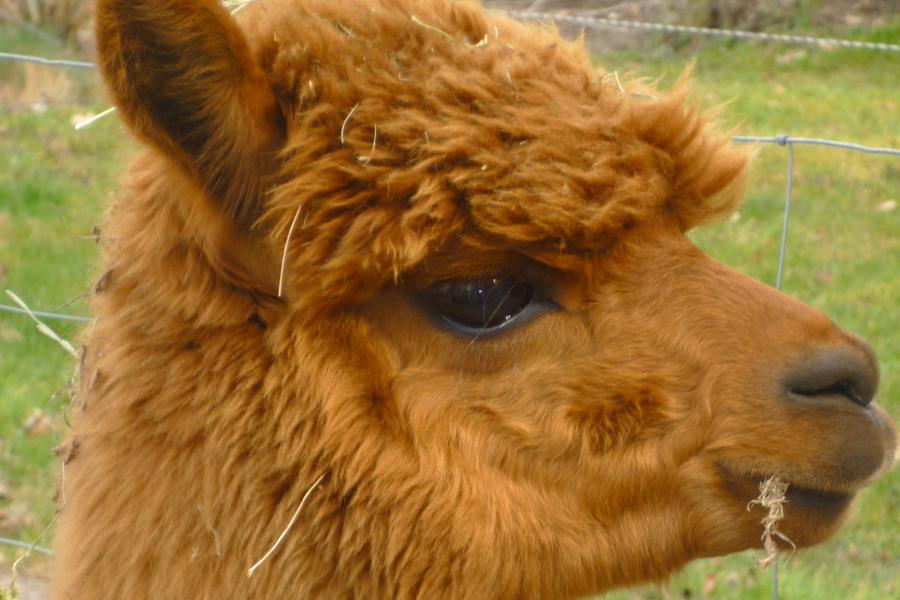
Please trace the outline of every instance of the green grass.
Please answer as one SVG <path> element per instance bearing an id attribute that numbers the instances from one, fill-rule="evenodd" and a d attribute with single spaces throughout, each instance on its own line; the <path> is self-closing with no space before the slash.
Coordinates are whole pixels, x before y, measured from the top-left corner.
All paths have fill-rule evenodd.
<path id="1" fill-rule="evenodd" d="M 36 113 L 30 98 L 17 99 L 30 84 L 22 65 L 0 64 L 0 155 L 6 166 L 0 171 L 0 289 L 13 289 L 35 308 L 52 309 L 86 292 L 95 276 L 95 242 L 76 238 L 89 234 L 133 147 L 114 116 L 80 133 L 69 124 L 74 114 L 97 112 L 106 106 L 91 73 L 66 71 L 68 95 Z M 794 200 L 783 289 L 827 312 L 842 325 L 867 337 L 880 355 L 883 376 L 879 400 L 895 418 L 900 417 L 900 277 L 900 210 L 878 210 L 885 201 L 900 201 L 900 159 L 798 145 L 795 149 Z M 793 47 L 714 41 L 675 51 L 660 46 L 659 51 L 605 56 L 602 61 L 607 68 L 638 73 L 670 82 L 695 58 L 696 94 L 706 106 L 728 102 L 727 113 L 740 134 L 820 137 L 900 148 L 900 59 L 894 54 L 847 50 L 817 51 Z M 10 498 L 0 500 L 0 510 L 26 510 L 32 521 L 10 534 L 21 539 L 32 540 L 52 518 L 56 468 L 51 449 L 57 442 L 54 433 L 27 434 L 21 426 L 36 407 L 46 413 L 57 428 L 64 426 L 65 391 L 74 367 L 69 357 L 23 318 L 0 314 L 0 482 L 8 485 Z M 900 475 L 895 471 L 862 494 L 853 518 L 833 542 L 795 555 L 780 571 L 782 598 L 882 599 L 900 593 Z M 692 233 L 695 241 L 713 256 L 767 283 L 775 280 L 786 176 L 786 148 L 762 145 L 751 176 L 747 199 L 733 220 Z M 771 597 L 771 574 L 755 568 L 753 552 L 695 563 L 673 579 L 667 592 L 646 588 L 615 593 L 610 598 L 712 597 L 762 599 Z M 65 50 L 42 37 L 0 27 L 0 48 L 61 56 Z M 900 40 L 900 26 L 892 25 L 856 36 L 896 43 Z M 53 323 L 62 336 L 76 337 L 76 326 Z M 87 310 L 80 299 L 65 310 L 78 313 Z M 11 560 L 15 553 L 2 549 L 0 563 Z"/>
<path id="2" fill-rule="evenodd" d="M 900 158 L 866 155 L 848 151 L 808 146 L 794 146 L 793 200 L 783 290 L 827 312 L 841 325 L 868 338 L 880 358 L 882 374 L 879 400 L 896 420 L 900 413 L 900 314 L 900 211 L 879 211 L 879 205 L 890 200 L 900 201 Z M 662 49 L 656 54 L 605 56 L 601 62 L 609 69 L 629 70 L 673 81 L 694 57 L 696 92 L 706 106 L 727 102 L 726 113 L 741 135 L 818 137 L 900 149 L 900 103 L 895 95 L 900 86 L 900 59 L 896 55 L 858 51 L 814 51 L 789 47 L 716 42 L 706 44 L 696 56 Z M 900 594 L 900 479 L 896 470 L 862 493 L 851 520 L 834 541 L 794 555 L 781 569 L 779 580 L 781 598 L 811 598 L 882 599 Z M 787 170 L 787 148 L 767 144 L 759 148 L 745 201 L 731 221 L 692 232 L 693 239 L 712 256 L 758 279 L 775 284 Z M 668 590 L 645 588 L 610 594 L 608 598 L 716 598 L 771 599 L 772 574 L 755 568 L 753 552 L 739 555 L 695 562 L 671 581 Z M 900 27 L 892 26 L 867 37 L 891 43 L 900 41 Z"/>
<path id="3" fill-rule="evenodd" d="M 122 159 L 130 145 L 116 119 L 108 119 L 82 132 L 73 131 L 72 118 L 104 109 L 106 103 L 93 71 L 63 70 L 17 63 L 0 63 L 0 155 L 4 164 L 0 171 L 0 303 L 13 304 L 4 291 L 10 288 L 34 308 L 53 309 L 76 298 L 65 310 L 83 314 L 87 310 L 81 297 L 90 286 L 98 251 L 93 239 L 77 239 L 88 234 L 99 219 L 102 203 L 127 161 Z M 7 498 L 0 497 L 0 525 L 5 517 L 25 524 L 17 531 L 0 531 L 2 535 L 34 540 L 54 516 L 53 495 L 58 474 L 52 449 L 59 441 L 56 432 L 64 429 L 68 386 L 75 367 L 69 355 L 40 333 L 27 318 L 0 313 L 0 484 L 8 488 Z M 0 26 L 0 46 L 4 51 L 34 53 L 58 58 L 70 55 L 54 38 Z M 45 414 L 52 429 L 28 433 L 22 426 L 36 408 Z M 52 321 L 51 325 L 63 338 L 77 337 L 77 325 Z M 0 567 L 11 560 L 14 553 L 6 549 L 0 551 Z M 43 85 L 49 89 L 46 97 L 39 91 Z"/>

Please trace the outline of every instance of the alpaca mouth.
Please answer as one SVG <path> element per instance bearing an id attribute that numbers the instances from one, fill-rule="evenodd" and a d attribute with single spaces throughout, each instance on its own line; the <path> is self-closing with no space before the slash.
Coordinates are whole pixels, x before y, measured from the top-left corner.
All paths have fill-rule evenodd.
<path id="1" fill-rule="evenodd" d="M 785 495 L 787 503 L 810 510 L 839 512 L 843 511 L 852 500 L 855 494 L 848 492 L 841 492 L 831 491 L 794 485 L 788 482 L 788 488 Z"/>
<path id="2" fill-rule="evenodd" d="M 816 513 L 823 517 L 831 517 L 835 518 L 847 508 L 855 496 L 855 491 L 827 489 L 810 485 L 789 476 L 782 475 L 778 477 L 788 485 L 785 494 L 785 504 L 797 510 Z M 716 465 L 726 490 L 736 498 L 748 504 L 759 496 L 762 482 L 769 476 L 733 468 L 719 460 Z"/>

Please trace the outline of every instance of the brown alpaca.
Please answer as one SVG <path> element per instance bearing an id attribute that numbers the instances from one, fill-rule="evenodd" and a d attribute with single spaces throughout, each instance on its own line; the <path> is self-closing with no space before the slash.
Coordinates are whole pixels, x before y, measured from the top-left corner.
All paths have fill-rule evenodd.
<path id="1" fill-rule="evenodd" d="M 133 167 L 105 231 L 105 285 L 93 301 L 98 321 L 87 333 L 80 406 L 64 471 L 55 599 L 572 598 L 667 576 L 691 559 L 760 546 L 762 508 L 746 509 L 761 480 L 773 474 L 790 484 L 781 531 L 800 547 L 822 542 L 837 530 L 855 493 L 888 468 L 897 438 L 886 414 L 871 401 L 877 384 L 876 361 L 864 341 L 840 330 L 823 314 L 711 261 L 685 239 L 684 231 L 728 213 L 738 200 L 747 158 L 707 130 L 708 119 L 689 106 L 684 82 L 668 95 L 629 83 L 624 90 L 592 68 L 584 50 L 547 28 L 528 26 L 450 0 L 258 0 L 233 17 L 215 0 L 100 0 L 97 11 L 99 62 L 122 116 L 148 149 Z M 307 500 L 281 545 L 248 577 L 248 571 L 277 540 L 305 496 Z"/>

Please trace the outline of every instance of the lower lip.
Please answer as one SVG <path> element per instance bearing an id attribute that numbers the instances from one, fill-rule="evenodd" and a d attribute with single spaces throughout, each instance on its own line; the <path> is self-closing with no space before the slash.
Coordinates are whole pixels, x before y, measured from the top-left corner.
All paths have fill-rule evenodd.
<path id="1" fill-rule="evenodd" d="M 838 513 L 847 507 L 853 498 L 853 494 L 821 490 L 799 486 L 788 482 L 788 486 L 785 496 L 787 505 L 796 507 L 801 510 L 808 510 L 832 513 Z M 752 500 L 759 492 L 759 483 L 765 477 L 738 475 L 723 465 L 718 464 L 719 471 L 729 491 L 738 498 L 747 501 Z"/>
<path id="2" fill-rule="evenodd" d="M 804 509 L 809 509 L 833 512 L 843 510 L 851 501 L 854 495 L 846 493 L 831 492 L 789 485 L 786 495 L 787 502 Z"/>

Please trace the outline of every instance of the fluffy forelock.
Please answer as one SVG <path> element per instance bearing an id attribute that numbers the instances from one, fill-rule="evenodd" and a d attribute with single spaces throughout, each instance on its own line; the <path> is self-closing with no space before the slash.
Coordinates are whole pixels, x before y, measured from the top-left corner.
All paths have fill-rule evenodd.
<path id="1" fill-rule="evenodd" d="M 267 0 L 247 9 L 241 19 L 258 56 L 272 78 L 286 114 L 287 140 L 283 165 L 264 217 L 275 247 L 289 239 L 288 285 L 319 307 L 358 300 L 403 275 L 452 241 L 476 249 L 513 249 L 545 263 L 559 263 L 560 254 L 594 251 L 609 243 L 617 232 L 653 219 L 670 218 L 684 230 L 727 214 L 739 201 L 748 155 L 730 146 L 727 137 L 709 133 L 711 118 L 691 104 L 686 76 L 667 94 L 592 66 L 582 40 L 566 41 L 551 26 L 522 24 L 468 2 L 400 0 L 375 0 L 361 11 L 358 3 L 335 0 Z"/>

